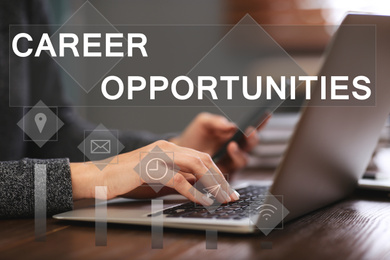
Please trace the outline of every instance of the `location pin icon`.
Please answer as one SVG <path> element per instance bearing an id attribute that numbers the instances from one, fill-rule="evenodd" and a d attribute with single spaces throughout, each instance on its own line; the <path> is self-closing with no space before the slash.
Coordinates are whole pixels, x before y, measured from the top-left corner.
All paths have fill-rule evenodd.
<path id="1" fill-rule="evenodd" d="M 37 126 L 40 133 L 42 133 L 44 127 L 46 123 L 47 119 L 46 115 L 43 113 L 37 113 L 35 117 L 35 122 Z"/>

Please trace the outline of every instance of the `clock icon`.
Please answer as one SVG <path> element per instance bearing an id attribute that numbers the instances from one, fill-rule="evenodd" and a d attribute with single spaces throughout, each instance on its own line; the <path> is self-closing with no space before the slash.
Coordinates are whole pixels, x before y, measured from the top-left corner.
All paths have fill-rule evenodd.
<path id="1" fill-rule="evenodd" d="M 146 168 L 146 172 L 149 178 L 153 180 L 158 181 L 162 179 L 167 175 L 168 171 L 168 167 L 166 163 L 163 159 L 159 158 L 153 158 L 147 163 Z"/>

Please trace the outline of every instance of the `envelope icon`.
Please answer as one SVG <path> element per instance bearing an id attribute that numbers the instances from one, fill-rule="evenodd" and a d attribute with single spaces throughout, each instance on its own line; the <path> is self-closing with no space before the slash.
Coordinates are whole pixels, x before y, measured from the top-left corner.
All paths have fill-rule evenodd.
<path id="1" fill-rule="evenodd" d="M 111 140 L 91 140 L 91 154 L 110 154 L 111 152 Z"/>

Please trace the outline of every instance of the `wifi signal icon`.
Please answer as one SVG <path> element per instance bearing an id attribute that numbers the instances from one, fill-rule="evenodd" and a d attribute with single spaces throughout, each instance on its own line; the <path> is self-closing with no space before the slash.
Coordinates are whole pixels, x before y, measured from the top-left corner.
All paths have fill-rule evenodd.
<path id="1" fill-rule="evenodd" d="M 259 213 L 258 211 L 259 216 L 264 218 L 267 222 L 275 213 L 275 212 L 277 209 L 278 208 L 273 205 L 269 204 L 264 204 L 259 207 L 258 206 Z"/>

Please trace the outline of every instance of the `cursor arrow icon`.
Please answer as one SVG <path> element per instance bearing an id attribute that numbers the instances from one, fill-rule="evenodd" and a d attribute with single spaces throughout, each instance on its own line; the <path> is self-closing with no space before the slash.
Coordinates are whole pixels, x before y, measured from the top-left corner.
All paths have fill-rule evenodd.
<path id="1" fill-rule="evenodd" d="M 216 184 L 218 185 L 211 186 L 203 189 L 206 193 L 207 198 L 211 198 L 209 197 L 214 196 L 216 197 L 221 187 L 221 184 Z M 216 195 L 213 195 L 214 194 Z"/>

